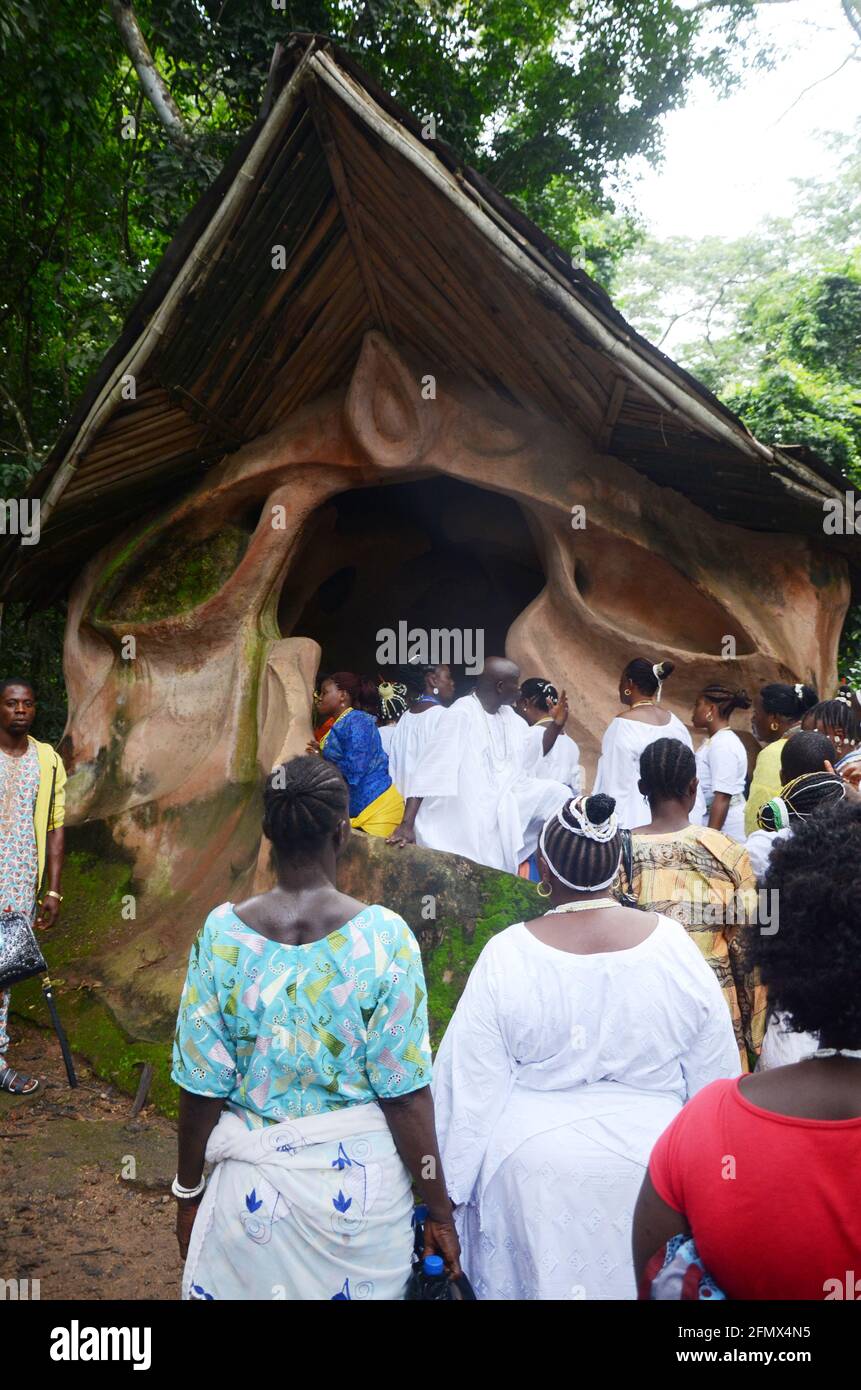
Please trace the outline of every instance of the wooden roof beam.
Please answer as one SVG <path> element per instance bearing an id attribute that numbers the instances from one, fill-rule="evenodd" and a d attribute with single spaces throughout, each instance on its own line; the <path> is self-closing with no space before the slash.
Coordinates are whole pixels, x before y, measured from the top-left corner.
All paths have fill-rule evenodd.
<path id="1" fill-rule="evenodd" d="M 395 339 L 387 310 L 370 258 L 359 215 L 318 81 L 312 74 L 308 73 L 303 82 L 303 88 L 327 162 L 334 187 L 357 263 L 376 327 L 394 343 Z"/>
<path id="2" fill-rule="evenodd" d="M 627 389 L 627 383 L 623 378 L 616 376 L 596 441 L 599 451 L 604 453 L 609 451 L 613 433 L 624 402 Z"/>

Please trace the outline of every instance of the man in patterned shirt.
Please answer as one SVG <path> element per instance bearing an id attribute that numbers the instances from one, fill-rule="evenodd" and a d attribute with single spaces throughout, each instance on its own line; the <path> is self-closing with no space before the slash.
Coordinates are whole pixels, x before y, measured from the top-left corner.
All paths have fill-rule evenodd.
<path id="1" fill-rule="evenodd" d="M 60 885 L 64 851 L 65 770 L 59 756 L 49 745 L 38 741 L 28 734 L 37 710 L 32 684 L 17 677 L 0 681 L 0 959 L 2 955 L 3 914 L 12 912 L 34 917 L 38 893 L 42 893 L 36 925 L 44 930 L 57 920 L 61 900 Z M 16 1094 L 30 1094 L 38 1088 L 38 1079 L 25 1077 L 6 1064 L 5 1056 L 9 1043 L 7 1024 L 10 990 L 0 991 L 0 1089 Z"/>

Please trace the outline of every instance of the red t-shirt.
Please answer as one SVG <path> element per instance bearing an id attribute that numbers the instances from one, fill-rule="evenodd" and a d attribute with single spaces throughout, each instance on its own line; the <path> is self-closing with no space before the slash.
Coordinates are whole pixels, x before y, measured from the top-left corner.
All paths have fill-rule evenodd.
<path id="1" fill-rule="evenodd" d="M 782 1116 L 762 1109 L 745 1098 L 736 1079 L 713 1081 L 688 1102 L 657 1141 L 648 1166 L 653 1186 L 663 1201 L 686 1217 L 702 1262 L 727 1297 L 734 1299 L 822 1299 L 848 1296 L 861 1300 L 861 1118 L 828 1121 Z"/>

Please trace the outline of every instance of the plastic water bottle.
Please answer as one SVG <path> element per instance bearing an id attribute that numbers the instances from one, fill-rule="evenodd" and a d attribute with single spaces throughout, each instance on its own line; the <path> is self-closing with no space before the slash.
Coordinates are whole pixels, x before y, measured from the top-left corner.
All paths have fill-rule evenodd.
<path id="1" fill-rule="evenodd" d="M 423 1299 L 433 1301 L 449 1301 L 451 1296 L 443 1259 L 438 1255 L 426 1255 L 423 1260 L 423 1270 L 424 1282 Z"/>

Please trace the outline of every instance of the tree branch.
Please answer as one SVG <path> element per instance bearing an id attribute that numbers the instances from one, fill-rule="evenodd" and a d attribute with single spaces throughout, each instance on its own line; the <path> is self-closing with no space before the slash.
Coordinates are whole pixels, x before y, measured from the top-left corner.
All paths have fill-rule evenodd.
<path id="1" fill-rule="evenodd" d="M 855 60 L 857 56 L 857 51 L 853 48 L 844 60 L 834 70 L 806 86 L 793 101 L 772 124 L 772 129 L 784 119 L 799 103 L 805 95 L 843 70 L 850 62 Z"/>
<path id="2" fill-rule="evenodd" d="M 860 40 L 861 38 L 861 14 L 856 0 L 842 0 L 842 9 L 847 20 Z"/>
<path id="3" fill-rule="evenodd" d="M 18 425 L 25 446 L 26 456 L 31 459 L 37 458 L 25 416 L 15 400 L 3 382 L 0 380 L 0 392 L 6 400 Z"/>
<path id="4" fill-rule="evenodd" d="M 110 0 L 110 9 L 125 49 L 136 71 L 143 91 L 172 141 L 182 147 L 187 147 L 191 142 L 179 109 L 157 67 L 141 30 L 131 0 Z"/>

